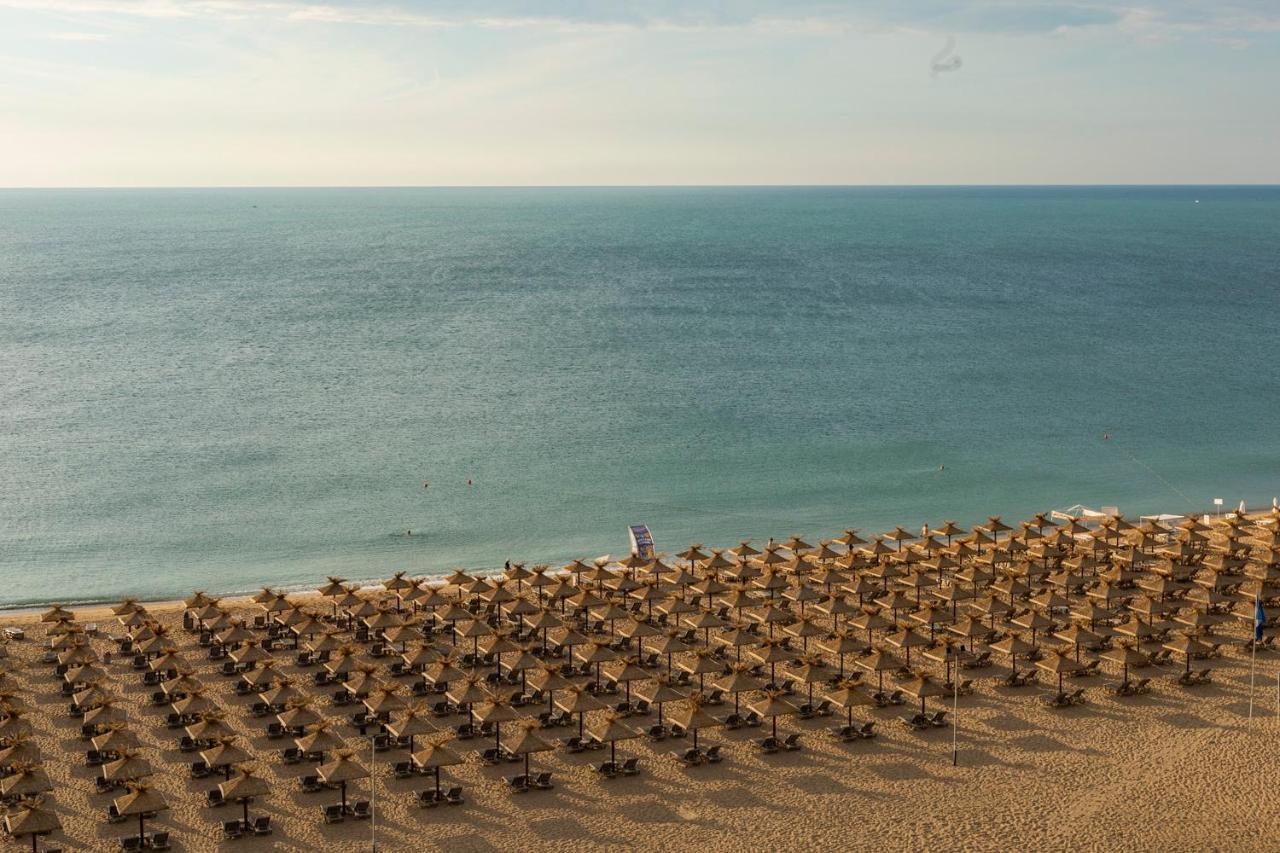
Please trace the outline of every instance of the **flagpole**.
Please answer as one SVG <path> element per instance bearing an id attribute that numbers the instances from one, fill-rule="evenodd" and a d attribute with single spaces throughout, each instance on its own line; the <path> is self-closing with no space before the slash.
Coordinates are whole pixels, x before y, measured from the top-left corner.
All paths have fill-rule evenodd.
<path id="1" fill-rule="evenodd" d="M 1255 630 L 1255 637 L 1252 646 L 1250 676 L 1249 720 L 1252 720 L 1253 716 L 1255 675 L 1256 667 L 1256 663 L 1257 639 Z"/>
<path id="2" fill-rule="evenodd" d="M 955 671 L 953 685 L 954 692 L 953 701 L 953 766 L 958 766 L 958 752 L 957 739 L 958 721 L 957 717 L 958 713 L 958 688 L 960 677 L 960 668 L 959 659 L 957 656 L 955 664 Z"/>

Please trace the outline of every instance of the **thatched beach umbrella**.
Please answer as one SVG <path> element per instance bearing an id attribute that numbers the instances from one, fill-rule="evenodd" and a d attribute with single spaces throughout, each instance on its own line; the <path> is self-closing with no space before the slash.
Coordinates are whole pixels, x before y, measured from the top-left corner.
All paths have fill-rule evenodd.
<path id="1" fill-rule="evenodd" d="M 115 799 L 114 803 L 118 814 L 124 817 L 137 815 L 139 822 L 139 844 L 145 844 L 145 821 L 148 816 L 169 808 L 162 796 L 144 785 L 131 783 L 129 792 L 122 796 Z"/>
<path id="2" fill-rule="evenodd" d="M 909 695 L 920 699 L 921 704 L 920 709 L 921 714 L 925 713 L 926 697 L 946 695 L 948 691 L 941 685 L 935 682 L 931 677 L 924 673 L 917 673 L 915 677 L 901 684 L 901 688 Z"/>
<path id="3" fill-rule="evenodd" d="M 38 836 L 50 834 L 61 829 L 60 821 L 54 812 L 44 806 L 42 802 L 38 800 L 20 805 L 17 811 L 4 817 L 4 828 L 9 835 L 16 839 L 29 835 L 33 853 L 38 851 Z"/>
<path id="4" fill-rule="evenodd" d="M 348 782 L 369 777 L 369 771 L 354 759 L 352 750 L 344 749 L 338 750 L 333 760 L 316 768 L 317 776 L 327 784 L 339 784 L 341 792 L 341 805 L 344 813 L 347 809 L 347 786 Z"/>
<path id="5" fill-rule="evenodd" d="M 603 716 L 601 721 L 592 727 L 590 731 L 592 737 L 601 742 L 610 743 L 610 763 L 616 765 L 616 741 L 639 737 L 642 733 L 627 723 L 617 714 L 611 712 Z"/>
<path id="6" fill-rule="evenodd" d="M 827 694 L 827 698 L 834 704 L 847 710 L 847 724 L 852 726 L 852 709 L 857 706 L 877 706 L 875 700 L 867 691 L 866 687 L 859 680 L 842 680 L 833 691 Z"/>
<path id="7" fill-rule="evenodd" d="M 785 698 L 785 692 L 778 690 L 767 690 L 761 698 L 748 704 L 748 708 L 762 717 L 769 717 L 771 721 L 771 734 L 776 740 L 777 734 L 777 720 L 778 716 L 799 714 L 799 708 L 791 702 Z"/>
<path id="8" fill-rule="evenodd" d="M 537 723 L 533 721 L 525 721 L 518 727 L 517 732 L 513 739 L 509 739 L 507 751 L 511 755 L 524 757 L 524 772 L 526 777 L 530 774 L 529 757 L 532 753 L 554 749 L 554 744 L 543 739 L 537 732 Z"/>
<path id="9" fill-rule="evenodd" d="M 419 770 L 433 770 L 435 779 L 435 793 L 437 801 L 441 796 L 441 776 L 440 771 L 442 767 L 451 766 L 463 763 L 465 759 L 447 746 L 449 740 L 445 739 L 430 743 L 421 750 L 413 753 L 411 757 L 414 764 Z"/>
<path id="10" fill-rule="evenodd" d="M 693 737 L 693 748 L 697 750 L 698 731 L 703 728 L 708 728 L 722 726 L 723 722 L 714 717 L 704 709 L 704 699 L 700 696 L 696 696 L 679 703 L 672 715 L 674 722 L 686 730 L 691 732 Z"/>
<path id="11" fill-rule="evenodd" d="M 254 770 L 248 766 L 241 766 L 236 776 L 219 784 L 218 788 L 224 800 L 230 802 L 241 802 L 243 810 L 243 823 L 247 828 L 250 824 L 248 810 L 250 801 L 256 797 L 268 796 L 272 790 L 271 784 L 265 779 L 255 774 Z"/>

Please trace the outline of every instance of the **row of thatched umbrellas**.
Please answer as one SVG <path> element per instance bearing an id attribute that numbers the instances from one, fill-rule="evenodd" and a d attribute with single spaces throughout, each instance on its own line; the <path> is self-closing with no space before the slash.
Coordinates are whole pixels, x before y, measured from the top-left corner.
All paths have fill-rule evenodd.
<path id="1" fill-rule="evenodd" d="M 529 766 L 529 755 L 556 747 L 480 678 L 485 669 L 514 674 L 549 695 L 547 707 L 578 718 L 580 735 L 587 715 L 609 708 L 582 684 L 581 668 L 593 667 L 595 685 L 606 663 L 631 700 L 631 681 L 654 681 L 652 689 L 639 691 L 652 704 L 680 703 L 673 720 L 698 739 L 698 730 L 725 724 L 706 708 L 705 675 L 733 697 L 736 714 L 742 692 L 761 694 L 747 708 L 772 720 L 801 712 L 784 691 L 774 688 L 777 663 L 797 661 L 812 704 L 814 684 L 829 684 L 828 701 L 846 710 L 877 703 L 860 681 L 861 672 L 875 672 L 883 691 L 883 673 L 905 667 L 887 649 L 916 650 L 946 667 L 947 684 L 920 671 L 900 686 L 919 701 L 946 693 L 952 670 L 1003 617 L 1011 628 L 1031 631 L 1031 643 L 1012 631 L 988 646 L 1011 659 L 1036 652 L 1035 634 L 1055 626 L 1050 614 L 1070 608 L 1078 622 L 1055 636 L 1068 643 L 1036 664 L 1061 679 L 1080 670 L 1080 648 L 1110 634 L 1132 633 L 1132 641 L 1101 654 L 1124 671 L 1150 661 L 1137 647 L 1154 634 L 1167 601 L 1191 605 L 1176 616 L 1187 632 L 1164 646 L 1187 660 L 1210 649 L 1201 641 L 1244 587 L 1270 600 L 1280 575 L 1280 532 L 1239 515 L 1213 525 L 1191 518 L 1176 527 L 1107 517 L 1097 529 L 1072 518 L 1062 525 L 1039 515 L 1017 530 L 995 518 L 967 533 L 951 522 L 917 536 L 901 528 L 867 542 L 854 531 L 812 547 L 798 538 L 757 550 L 749 543 L 709 553 L 696 544 L 670 562 L 627 559 L 615 563 L 575 561 L 558 572 L 514 564 L 498 579 L 455 572 L 437 587 L 398 574 L 372 594 L 333 577 L 320 591 L 332 610 L 312 612 L 307 603 L 267 589 L 253 597 L 263 612 L 262 625 L 251 627 L 201 592 L 186 600 L 188 623 L 226 653 L 244 680 L 290 729 L 302 729 L 298 749 L 335 755 L 316 775 L 340 787 L 345 810 L 347 782 L 369 776 L 261 640 L 264 626 L 297 640 L 354 694 L 363 691 L 367 712 L 387 718 L 391 735 L 408 738 L 414 764 L 435 774 L 438 796 L 441 769 L 464 760 L 441 739 L 414 750 L 413 738 L 438 732 L 423 709 L 409 706 L 347 634 L 397 650 L 403 669 L 436 686 L 475 723 L 494 725 L 495 745 Z M 224 772 L 223 796 L 244 803 L 271 790 L 245 763 L 250 760 L 167 630 L 138 603 L 126 600 L 114 610 L 151 672 L 179 675 L 159 683 L 175 711 L 189 718 L 188 737 L 215 742 L 200 757 Z M 165 808 L 162 798 L 139 781 L 152 773 L 140 757 L 100 662 L 68 610 L 55 607 L 41 617 L 50 627 L 52 649 L 85 719 L 101 731 L 93 746 L 120 756 L 104 767 L 104 778 L 131 786 L 115 805 L 121 816 L 138 815 L 143 836 L 146 815 Z M 40 771 L 4 754 L 21 748 L 21 704 L 0 694 L 6 717 L 0 724 L 1 762 L 19 770 L 0 782 L 0 793 L 40 794 Z M 643 734 L 618 713 L 608 712 L 589 731 L 616 755 L 616 743 Z M 618 647 L 624 639 L 626 651 L 664 656 L 699 682 L 692 695 Z M 708 653 L 714 631 L 716 644 L 735 653 L 734 665 Z M 580 664 L 572 679 L 557 671 L 564 658 Z M 1130 622 L 1096 630 L 1119 613 L 1133 613 Z M 18 828 L 41 826 L 38 805 Z M 846 655 L 855 654 L 860 672 L 845 675 Z M 774 632 L 803 645 L 799 658 Z M 564 657 L 546 654 L 553 633 Z M 576 615 L 598 624 L 589 637 Z M 520 723 L 503 744 L 501 725 Z M 750 670 L 768 665 L 767 684 Z"/>

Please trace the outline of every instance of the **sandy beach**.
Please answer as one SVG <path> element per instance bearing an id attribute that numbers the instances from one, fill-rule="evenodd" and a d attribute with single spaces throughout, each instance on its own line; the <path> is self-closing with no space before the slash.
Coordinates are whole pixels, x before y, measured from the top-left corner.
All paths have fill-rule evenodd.
<path id="1" fill-rule="evenodd" d="M 1120 682 L 1119 668 L 1102 659 L 1100 675 L 1065 678 L 1066 690 L 1084 689 L 1083 704 L 1049 708 L 1057 684 L 1043 671 L 1037 686 L 1007 687 L 1008 659 L 995 656 L 987 667 L 961 670 L 974 692 L 928 698 L 928 711 L 947 709 L 947 725 L 914 731 L 899 719 L 918 709 L 915 702 L 853 708 L 854 723 L 875 722 L 875 738 L 842 742 L 828 731 L 846 712 L 800 720 L 793 712 L 778 718 L 779 735 L 800 732 L 801 751 L 765 754 L 750 740 L 769 734 L 769 724 L 732 730 L 717 724 L 701 731 L 701 744 L 721 744 L 724 761 L 687 767 L 667 753 L 690 746 L 689 738 L 620 740 L 618 755 L 639 758 L 640 775 L 603 778 L 589 766 L 608 756 L 608 750 L 536 752 L 531 769 L 552 772 L 554 789 L 513 794 L 503 777 L 520 769 L 518 762 L 484 766 L 476 756 L 493 738 L 451 741 L 464 763 L 444 769 L 445 787 L 463 786 L 465 805 L 418 808 L 413 792 L 432 786 L 430 776 L 394 779 L 391 766 L 410 757 L 404 748 L 376 753 L 372 777 L 351 782 L 349 799 L 373 800 L 374 819 L 324 824 L 321 807 L 337 801 L 337 792 L 302 793 L 297 779 L 315 771 L 310 764 L 282 765 L 276 754 L 294 741 L 266 737 L 267 717 L 252 716 L 256 694 L 238 695 L 194 632 L 183 631 L 183 603 L 146 605 L 147 625 L 171 639 L 195 680 L 202 683 L 271 789 L 250 806 L 251 814 L 271 816 L 271 836 L 222 840 L 220 822 L 237 817 L 240 806 L 207 807 L 205 793 L 223 778 L 191 779 L 187 766 L 199 756 L 175 748 L 183 730 L 165 728 L 169 705 L 153 705 L 129 654 L 104 658 L 126 631 L 108 607 L 75 610 L 76 624 L 97 623 L 102 633 L 84 640 L 109 676 L 98 687 L 117 697 L 154 773 L 147 780 L 170 807 L 145 825 L 147 832 L 169 831 L 173 850 L 368 850 L 375 832 L 379 850 L 632 849 L 806 850 L 842 846 L 912 849 L 1266 850 L 1280 843 L 1269 820 L 1278 799 L 1272 785 L 1280 657 L 1268 648 L 1257 652 L 1253 716 L 1250 721 L 1250 622 L 1247 594 L 1235 589 L 1212 609 L 1220 623 L 1196 635 L 1218 651 L 1191 664 L 1212 671 L 1208 684 L 1180 685 L 1181 658 L 1131 671 L 1151 679 L 1149 692 L 1118 697 L 1107 688 Z M 66 850 L 120 850 L 119 838 L 137 832 L 137 822 L 107 823 L 109 795 L 93 793 L 96 768 L 86 767 L 80 720 L 71 716 L 53 665 L 42 662 L 51 623 L 29 613 L 0 618 L 0 625 L 24 628 L 26 637 L 8 641 L 2 668 L 18 686 L 3 697 L 30 706 L 31 737 L 54 788 L 39 801 L 58 817 L 62 829 L 40 843 Z M 301 690 L 320 698 L 313 706 L 354 751 L 352 758 L 369 768 L 372 751 L 348 720 L 360 705 L 330 706 L 332 688 L 311 685 L 317 666 L 298 667 L 293 651 L 276 650 L 277 668 Z M 1140 558 L 1147 568 L 1128 580 L 1113 609 L 1119 618 L 1145 593 L 1134 582 L 1157 578 L 1158 547 Z M 783 578 L 789 588 L 820 588 L 816 561 L 764 573 L 751 583 Z M 411 703 L 410 677 L 391 677 L 387 658 L 367 657 L 368 641 L 354 644 L 380 680 L 403 685 L 392 694 Z M 902 562 L 904 552 L 889 543 L 890 555 L 868 557 L 864 567 L 840 570 L 838 556 L 829 565 L 853 578 Z M 332 611 L 332 599 L 313 594 L 288 597 L 289 606 L 321 616 Z M 1215 528 L 1189 563 L 1200 580 L 1214 551 L 1223 531 Z M 221 601 L 232 622 L 265 615 L 260 602 Z M 1032 572 L 1027 592 L 1014 591 L 1015 604 L 1029 604 L 1054 575 Z M 910 668 L 944 682 L 944 665 L 922 658 L 919 647 Z M 1045 610 L 1064 629 L 1083 593 L 1071 593 L 1068 607 Z M 442 735 L 466 716 L 427 717 Z M 456 658 L 449 637 L 437 633 L 426 643 Z M 361 593 L 362 600 L 399 603 L 395 595 L 382 590 Z M 577 732 L 574 725 L 539 732 L 551 741 Z M 733 708 L 732 697 L 725 705 L 705 707 L 720 723 Z M 666 670 L 664 661 L 635 684 L 637 691 Z M 653 714 L 625 718 L 636 729 L 654 724 Z M 1002 536 L 972 561 L 1010 547 Z M 704 659 L 693 649 L 675 655 L 677 665 Z M 408 622 L 417 627 L 426 614 L 403 604 Z M 803 682 L 785 700 L 797 706 L 807 699 Z M 789 624 L 828 624 L 831 617 L 812 615 Z M 496 586 L 522 592 L 512 600 L 530 599 L 528 584 Z M 673 599 L 692 596 L 678 584 L 663 588 Z M 874 645 L 883 649 L 891 630 L 875 631 Z M 587 714 L 588 730 L 602 722 L 604 711 Z M 995 628 L 1031 636 L 999 618 Z M 504 743 L 519 729 L 512 721 L 503 726 Z M 1040 640 L 1046 656 L 1062 642 Z M 886 673 L 886 688 L 907 682 Z M 1142 652 L 1159 651 L 1161 643 L 1143 643 Z M 614 566 L 611 579 L 627 577 L 627 570 Z M 743 693 L 743 708 L 762 694 Z M 1083 551 L 1098 537 L 1076 539 Z M 717 664 L 735 663 L 732 649 Z"/>

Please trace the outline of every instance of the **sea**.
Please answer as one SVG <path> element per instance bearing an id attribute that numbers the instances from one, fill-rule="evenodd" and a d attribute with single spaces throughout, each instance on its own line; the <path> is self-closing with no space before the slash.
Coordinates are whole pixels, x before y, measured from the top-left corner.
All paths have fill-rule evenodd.
<path id="1" fill-rule="evenodd" d="M 1079 505 L 1138 513 L 1216 512 L 1213 500 L 1264 508 L 1280 490 L 1280 187 L 1015 187 L 0 190 L 0 607 L 173 596 L 313 587 L 330 574 L 367 582 L 403 570 L 416 576 L 628 553 L 628 525 L 647 524 L 662 552 L 800 535 L 812 541 L 855 527 L 865 535 L 951 519 L 963 524 Z"/>

